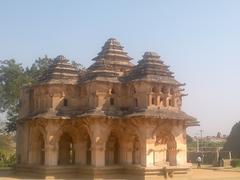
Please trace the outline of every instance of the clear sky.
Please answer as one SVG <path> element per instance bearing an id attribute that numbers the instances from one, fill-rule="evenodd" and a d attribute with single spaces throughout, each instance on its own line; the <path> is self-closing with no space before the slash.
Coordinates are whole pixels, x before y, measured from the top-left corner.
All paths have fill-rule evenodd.
<path id="1" fill-rule="evenodd" d="M 121 0 L 117 1 L 105 0 L 98 1 L 50 0 L 30 1 L 24 0 L 0 0 L 0 59 L 14 58 L 25 66 L 29 65 L 37 58 L 46 55 L 53 57 L 62 54 L 68 58 L 79 62 L 88 67 L 106 40 L 111 37 L 117 38 L 125 48 L 135 63 L 140 59 L 144 52 L 149 50 L 158 52 L 166 63 L 175 74 L 177 80 L 186 84 L 185 90 L 189 95 L 184 98 L 183 110 L 196 117 L 201 123 L 201 127 L 189 128 L 190 135 L 196 135 L 200 129 L 204 130 L 203 135 L 214 135 L 219 131 L 228 134 L 234 123 L 240 120 L 240 1 L 226 0 L 170 0 L 166 1 L 156 0 Z"/>

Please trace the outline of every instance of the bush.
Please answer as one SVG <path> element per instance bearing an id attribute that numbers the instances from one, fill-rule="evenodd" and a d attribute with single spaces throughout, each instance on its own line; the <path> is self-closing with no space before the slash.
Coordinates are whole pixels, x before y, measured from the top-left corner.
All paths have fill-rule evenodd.
<path id="1" fill-rule="evenodd" d="M 240 159 L 233 159 L 231 162 L 231 166 L 234 167 L 240 167 Z"/>
<path id="2" fill-rule="evenodd" d="M 16 157 L 15 153 L 13 153 L 11 154 L 0 151 L 0 167 L 10 167 L 15 165 L 16 163 Z"/>

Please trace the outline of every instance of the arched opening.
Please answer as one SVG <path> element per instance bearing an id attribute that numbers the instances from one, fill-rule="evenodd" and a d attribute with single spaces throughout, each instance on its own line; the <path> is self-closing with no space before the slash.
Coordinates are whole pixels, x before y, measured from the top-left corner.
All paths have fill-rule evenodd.
<path id="1" fill-rule="evenodd" d="M 164 105 L 164 97 L 160 97 L 160 105 Z"/>
<path id="2" fill-rule="evenodd" d="M 152 103 L 151 101 L 152 105 L 156 105 L 156 100 L 153 96 L 152 99 Z"/>
<path id="3" fill-rule="evenodd" d="M 174 105 L 174 99 L 172 98 L 170 99 L 169 100 L 169 106 L 170 106 L 174 107 L 175 103 Z"/>
<path id="4" fill-rule="evenodd" d="M 170 94 L 173 95 L 174 95 L 175 91 L 175 89 L 173 88 L 170 89 Z"/>
<path id="5" fill-rule="evenodd" d="M 63 101 L 63 106 L 66 107 L 68 106 L 68 101 L 69 100 L 65 99 Z"/>
<path id="6" fill-rule="evenodd" d="M 155 146 L 156 151 L 155 154 L 155 158 L 154 163 L 155 161 L 156 165 L 168 165 L 172 166 L 176 165 L 176 143 L 173 135 L 172 135 L 168 132 L 162 132 L 157 135 L 157 140 Z"/>
<path id="7" fill-rule="evenodd" d="M 133 141 L 133 145 L 132 158 L 132 163 L 135 164 L 140 164 L 141 162 L 141 148 L 139 138 L 136 136 L 135 136 Z"/>
<path id="8" fill-rule="evenodd" d="M 61 137 L 60 136 L 59 145 L 59 152 L 58 163 L 59 165 L 63 165 L 74 164 L 75 162 L 75 154 L 74 150 L 72 137 L 67 134 L 68 133 L 63 133 Z"/>
<path id="9" fill-rule="evenodd" d="M 111 133 L 106 144 L 105 157 L 105 161 L 106 165 L 114 165 L 119 163 L 119 142 L 117 136 L 113 133 Z"/>
<path id="10" fill-rule="evenodd" d="M 161 93 L 166 94 L 168 94 L 168 90 L 166 86 L 163 86 L 161 89 Z"/>

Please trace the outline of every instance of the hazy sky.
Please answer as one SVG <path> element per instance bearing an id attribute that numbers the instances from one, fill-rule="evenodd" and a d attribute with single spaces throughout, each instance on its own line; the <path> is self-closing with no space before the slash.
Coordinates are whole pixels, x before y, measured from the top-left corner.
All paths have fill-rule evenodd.
<path id="1" fill-rule="evenodd" d="M 189 95 L 183 99 L 183 110 L 197 118 L 201 122 L 201 127 L 189 128 L 190 135 L 195 135 L 203 128 L 203 135 L 214 135 L 219 131 L 228 134 L 234 123 L 240 120 L 240 1 L 226 0 L 194 0 L 174 0 L 163 1 L 157 0 L 121 0 L 117 1 L 105 0 L 98 1 L 50 0 L 31 1 L 17 0 L 0 0 L 0 59 L 14 58 L 25 66 L 29 65 L 37 58 L 46 54 L 51 57 L 55 57 L 61 53 L 68 58 L 80 62 L 86 67 L 90 65 L 92 58 L 96 56 L 104 42 L 110 37 L 116 37 L 125 48 L 135 63 L 140 59 L 144 52 L 149 50 L 158 52 L 166 63 L 175 74 L 177 80 L 186 84 L 185 90 Z"/>

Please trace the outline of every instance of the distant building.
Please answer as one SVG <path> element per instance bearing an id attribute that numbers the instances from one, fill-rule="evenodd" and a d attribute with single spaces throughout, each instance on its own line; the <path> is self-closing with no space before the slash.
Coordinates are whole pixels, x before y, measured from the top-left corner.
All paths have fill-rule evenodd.
<path id="1" fill-rule="evenodd" d="M 222 135 L 219 131 L 216 136 L 207 136 L 200 138 L 202 137 L 195 136 L 193 137 L 193 141 L 201 141 L 201 140 L 205 142 L 225 142 L 227 138 L 227 135 Z"/>
<path id="2" fill-rule="evenodd" d="M 196 119 L 181 111 L 182 98 L 183 94 L 180 83 L 176 81 L 172 73 L 155 52 L 146 52 L 137 65 L 133 65 L 130 58 L 116 39 L 111 38 L 106 42 L 98 56 L 93 59 L 94 63 L 84 72 L 78 72 L 68 61 L 64 56 L 58 56 L 41 79 L 38 84 L 24 87 L 21 91 L 20 103 L 21 107 L 20 116 L 17 122 L 17 170 L 48 173 L 52 172 L 59 173 L 70 173 L 82 174 L 87 173 L 94 175 L 97 171 L 103 174 L 118 172 L 134 173 L 143 175 L 149 173 L 158 174 L 163 167 L 172 167 L 176 169 L 188 167 L 186 153 L 186 127 L 198 125 Z"/>

